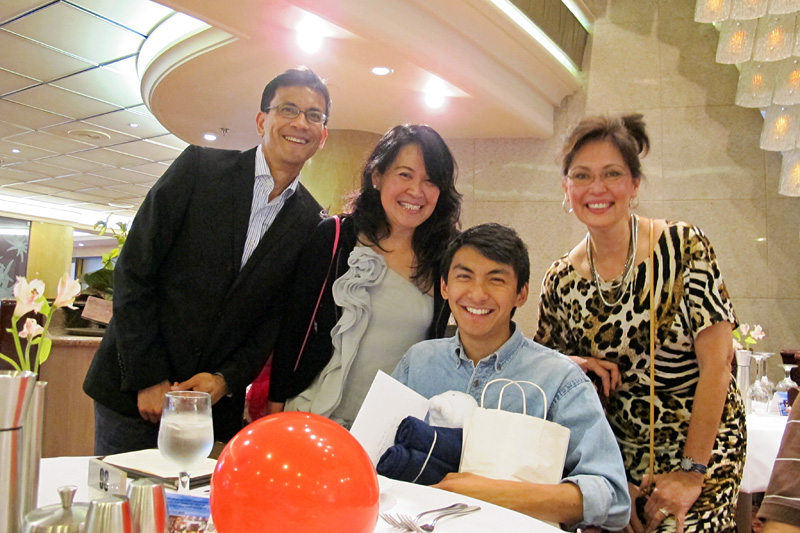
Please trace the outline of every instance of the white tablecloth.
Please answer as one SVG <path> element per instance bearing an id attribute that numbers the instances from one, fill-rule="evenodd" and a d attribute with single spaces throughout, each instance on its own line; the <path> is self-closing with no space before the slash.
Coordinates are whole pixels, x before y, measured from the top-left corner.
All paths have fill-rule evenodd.
<path id="1" fill-rule="evenodd" d="M 766 490 L 775 460 L 777 455 L 788 417 L 776 415 L 767 415 L 749 414 L 747 418 L 747 451 L 741 487 L 740 491 L 748 493 L 762 492 Z"/>
<path id="2" fill-rule="evenodd" d="M 380 503 L 382 512 L 398 512 L 415 515 L 423 510 L 442 507 L 458 502 L 481 506 L 481 511 L 453 519 L 444 519 L 436 525 L 436 533 L 476 533 L 499 532 L 552 533 L 560 530 L 522 514 L 484 502 L 467 497 L 428 487 L 381 478 L 382 487 Z M 100 496 L 100 492 L 91 495 L 88 485 L 88 457 L 61 457 L 42 459 L 40 469 L 39 496 L 38 507 L 59 503 L 57 491 L 58 487 L 71 484 L 77 486 L 78 490 L 74 502 L 88 502 L 92 496 Z M 376 533 L 397 532 L 379 518 L 375 529 Z M 193 494 L 202 495 L 207 493 L 208 487 L 192 490 Z"/>

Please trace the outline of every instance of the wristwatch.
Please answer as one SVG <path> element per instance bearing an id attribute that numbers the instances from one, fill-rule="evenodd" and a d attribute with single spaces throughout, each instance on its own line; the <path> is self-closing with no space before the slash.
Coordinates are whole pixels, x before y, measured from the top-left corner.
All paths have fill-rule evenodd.
<path id="1" fill-rule="evenodd" d="M 684 455 L 681 459 L 680 466 L 683 471 L 692 472 L 696 472 L 705 475 L 707 471 L 707 466 L 696 462 L 691 458 Z"/>

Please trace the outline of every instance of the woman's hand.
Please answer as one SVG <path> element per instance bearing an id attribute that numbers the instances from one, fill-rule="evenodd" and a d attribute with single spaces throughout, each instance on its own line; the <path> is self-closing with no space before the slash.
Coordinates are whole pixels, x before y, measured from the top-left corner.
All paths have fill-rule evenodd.
<path id="1" fill-rule="evenodd" d="M 603 388 L 602 392 L 604 397 L 608 397 L 612 391 L 616 390 L 621 385 L 621 379 L 617 364 L 607 360 L 593 357 L 567 356 L 574 362 L 586 373 L 592 373 L 596 375 L 602 380 Z"/>
<path id="2" fill-rule="evenodd" d="M 676 533 L 684 533 L 684 521 L 687 513 L 701 493 L 705 477 L 704 475 L 696 472 L 687 472 L 680 470 L 664 474 L 656 475 L 652 483 L 653 488 L 645 506 L 645 516 L 648 520 L 644 533 L 651 533 L 669 516 L 674 516 L 676 520 Z M 649 476 L 645 475 L 639 489 L 645 490 L 651 483 Z"/>

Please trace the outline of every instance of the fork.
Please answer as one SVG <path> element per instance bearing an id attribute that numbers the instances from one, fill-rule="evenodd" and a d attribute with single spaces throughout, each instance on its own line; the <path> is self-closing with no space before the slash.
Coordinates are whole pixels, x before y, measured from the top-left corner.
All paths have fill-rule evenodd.
<path id="1" fill-rule="evenodd" d="M 444 512 L 434 517 L 432 521 L 426 524 L 418 525 L 416 523 L 410 524 L 413 528 L 409 530 L 418 532 L 427 533 L 433 532 L 436 524 L 442 518 L 453 516 L 460 516 L 477 511 L 481 509 L 479 506 L 467 506 L 465 508 Z"/>
<path id="2" fill-rule="evenodd" d="M 390 513 L 379 513 L 380 517 L 394 528 L 409 531 L 416 531 L 412 528 L 416 527 L 416 523 L 425 515 L 438 512 L 462 510 L 468 508 L 468 505 L 464 503 L 457 503 L 446 507 L 424 511 L 412 518 L 411 516 L 400 513 L 394 515 Z"/>

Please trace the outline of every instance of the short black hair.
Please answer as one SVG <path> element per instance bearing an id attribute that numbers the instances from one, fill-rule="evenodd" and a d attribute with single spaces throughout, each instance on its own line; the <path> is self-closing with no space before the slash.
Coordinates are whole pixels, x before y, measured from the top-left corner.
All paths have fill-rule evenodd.
<path id="1" fill-rule="evenodd" d="M 442 277 L 446 283 L 453 258 L 459 249 L 466 247 L 471 247 L 475 249 L 485 257 L 498 263 L 511 266 L 517 278 L 517 294 L 529 282 L 530 272 L 530 263 L 527 247 L 514 229 L 495 223 L 485 223 L 468 229 L 453 238 L 448 245 L 443 256 L 441 266 Z"/>
<path id="2" fill-rule="evenodd" d="M 326 106 L 325 113 L 327 117 L 325 123 L 325 125 L 330 117 L 331 104 L 331 100 L 329 92 L 324 80 L 320 78 L 309 68 L 301 66 L 295 69 L 290 69 L 272 79 L 265 88 L 262 94 L 260 109 L 266 113 L 277 91 L 281 87 L 307 87 L 319 93 L 324 97 Z"/>

